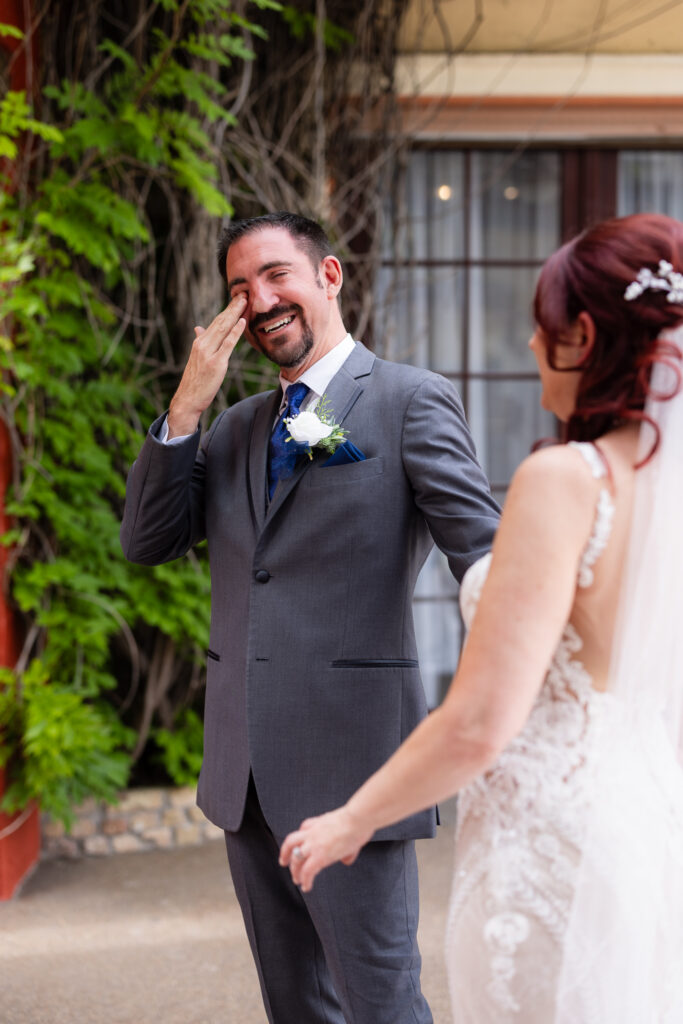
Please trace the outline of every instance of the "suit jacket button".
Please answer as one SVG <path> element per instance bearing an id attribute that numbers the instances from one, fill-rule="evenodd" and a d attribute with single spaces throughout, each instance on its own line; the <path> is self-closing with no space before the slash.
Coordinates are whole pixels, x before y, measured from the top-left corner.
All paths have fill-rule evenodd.
<path id="1" fill-rule="evenodd" d="M 255 580 L 260 583 L 267 583 L 271 577 L 271 574 L 266 570 L 262 569 L 255 572 Z"/>

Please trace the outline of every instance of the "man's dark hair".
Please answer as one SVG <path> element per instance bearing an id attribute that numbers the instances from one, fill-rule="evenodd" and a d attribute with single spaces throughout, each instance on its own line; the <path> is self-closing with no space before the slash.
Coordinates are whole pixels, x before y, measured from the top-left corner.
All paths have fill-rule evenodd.
<path id="1" fill-rule="evenodd" d="M 251 233 L 271 227 L 280 228 L 287 231 L 297 245 L 309 258 L 316 273 L 322 259 L 329 255 L 333 255 L 332 247 L 329 239 L 318 223 L 301 215 L 285 211 L 281 211 L 252 218 L 233 221 L 222 231 L 217 248 L 217 258 L 219 273 L 226 279 L 226 261 L 229 248 L 241 238 Z"/>

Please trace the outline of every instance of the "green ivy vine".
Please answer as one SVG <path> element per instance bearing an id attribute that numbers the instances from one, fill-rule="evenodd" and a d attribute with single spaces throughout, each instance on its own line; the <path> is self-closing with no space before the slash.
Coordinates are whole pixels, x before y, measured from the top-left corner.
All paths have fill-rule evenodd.
<path id="1" fill-rule="evenodd" d="M 200 665 L 208 639 L 209 582 L 205 559 L 197 555 L 150 570 L 125 563 L 117 540 L 127 469 L 138 451 L 144 427 L 158 413 L 163 387 L 154 385 L 149 363 L 136 347 L 136 332 L 122 315 L 122 295 L 144 292 L 146 263 L 155 247 L 150 205 L 130 199 L 131 189 L 166 190 L 215 218 L 231 213 L 217 177 L 212 131 L 219 125 L 232 126 L 220 70 L 252 58 L 244 33 L 263 36 L 263 29 L 223 0 L 150 0 L 151 18 L 144 61 L 113 39 L 101 44 L 102 68 L 91 85 L 70 79 L 43 89 L 39 116 L 20 92 L 6 91 L 0 100 L 0 412 L 14 445 L 14 480 L 5 506 L 14 524 L 2 541 L 9 549 L 11 593 L 25 623 L 22 650 L 16 667 L 0 674 L 0 764 L 5 766 L 9 780 L 0 807 L 11 812 L 32 800 L 68 824 L 72 807 L 88 795 L 111 801 L 127 780 L 133 755 L 154 725 L 148 702 L 138 700 L 138 722 L 125 719 L 150 665 L 141 664 L 142 637 L 162 653 L 171 648 L 190 666 Z M 201 737 L 193 711 L 183 711 L 187 743 L 172 741 L 169 729 L 157 731 L 158 747 L 179 782 L 196 770 Z M 251 10 L 279 10 L 274 0 L 251 0 Z"/>

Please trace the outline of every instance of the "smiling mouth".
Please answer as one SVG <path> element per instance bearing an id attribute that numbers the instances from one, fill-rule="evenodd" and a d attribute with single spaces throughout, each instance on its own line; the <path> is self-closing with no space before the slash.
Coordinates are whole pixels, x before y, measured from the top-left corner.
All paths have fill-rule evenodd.
<path id="1" fill-rule="evenodd" d="M 294 315 L 293 314 L 279 320 L 271 325 L 261 329 L 264 334 L 271 334 L 283 329 L 291 323 L 294 319 Z"/>

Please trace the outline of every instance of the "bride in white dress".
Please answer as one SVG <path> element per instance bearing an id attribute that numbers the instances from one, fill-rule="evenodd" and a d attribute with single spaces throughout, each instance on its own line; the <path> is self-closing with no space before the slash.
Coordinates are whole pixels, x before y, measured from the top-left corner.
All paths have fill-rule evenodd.
<path id="1" fill-rule="evenodd" d="M 536 331 L 530 342 L 542 381 L 542 404 L 564 422 L 569 444 L 543 448 L 523 462 L 511 484 L 493 552 L 470 567 L 461 586 L 461 607 L 469 633 L 457 673 L 445 701 L 342 808 L 304 822 L 282 845 L 281 860 L 306 892 L 319 871 L 338 859 L 349 865 L 375 830 L 459 791 L 454 880 L 445 951 L 456 1024 L 681 1024 L 683 1020 L 683 649 L 683 224 L 661 216 L 639 215 L 601 224 L 561 248 L 543 267 L 535 298 Z"/>

